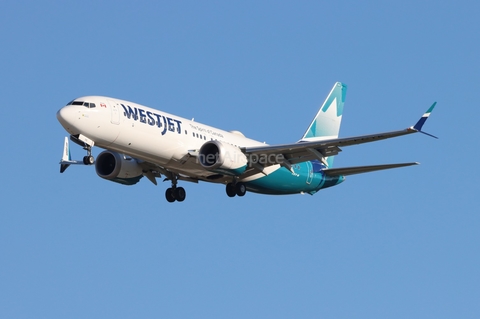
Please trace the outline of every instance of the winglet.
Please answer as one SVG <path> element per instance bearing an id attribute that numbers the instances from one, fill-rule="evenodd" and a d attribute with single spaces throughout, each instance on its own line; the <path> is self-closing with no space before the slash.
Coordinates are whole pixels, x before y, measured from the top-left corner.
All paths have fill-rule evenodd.
<path id="1" fill-rule="evenodd" d="M 435 101 L 432 105 L 424 114 L 419 120 L 412 128 L 412 129 L 416 131 L 432 137 L 437 138 L 439 138 L 435 136 L 427 133 L 421 130 L 424 124 L 430 115 L 436 105 L 436 103 Z"/>
<path id="2" fill-rule="evenodd" d="M 62 173 L 72 164 L 82 164 L 82 162 L 74 160 L 71 160 L 71 156 L 70 151 L 68 138 L 66 137 L 65 136 L 64 147 L 61 161 L 60 162 L 60 173 Z"/>
<path id="3" fill-rule="evenodd" d="M 69 146 L 68 138 L 66 137 L 65 136 L 64 147 L 62 157 L 60 165 L 60 173 L 62 173 L 68 168 L 70 164 L 65 164 L 71 161 L 71 156 Z"/>

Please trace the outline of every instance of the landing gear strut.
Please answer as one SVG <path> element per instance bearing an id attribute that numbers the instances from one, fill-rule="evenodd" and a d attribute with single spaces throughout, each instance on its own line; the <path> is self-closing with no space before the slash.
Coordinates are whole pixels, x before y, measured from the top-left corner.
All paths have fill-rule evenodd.
<path id="1" fill-rule="evenodd" d="M 236 182 L 238 183 L 228 183 L 226 186 L 226 192 L 229 197 L 234 197 L 237 195 L 241 197 L 242 196 L 244 196 L 247 190 L 245 184 L 241 182 Z"/>
<path id="2" fill-rule="evenodd" d="M 92 155 L 92 148 L 94 144 L 94 141 L 80 134 L 78 135 L 71 135 L 70 138 L 73 142 L 83 147 L 83 149 L 87 151 L 87 155 L 83 157 L 83 164 L 87 165 L 91 165 L 95 163 L 95 159 Z"/>
<path id="3" fill-rule="evenodd" d="M 186 196 L 186 192 L 184 188 L 182 187 L 177 187 L 177 179 L 179 179 L 175 176 L 174 175 L 171 179 L 172 183 L 172 187 L 167 189 L 165 193 L 166 200 L 169 202 L 174 202 L 176 201 L 181 202 L 185 200 Z"/>
<path id="4" fill-rule="evenodd" d="M 85 143 L 84 149 L 87 151 L 87 156 L 84 156 L 83 159 L 83 163 L 86 165 L 90 165 L 94 164 L 95 160 L 93 156 L 92 155 L 92 146 L 89 145 Z"/>

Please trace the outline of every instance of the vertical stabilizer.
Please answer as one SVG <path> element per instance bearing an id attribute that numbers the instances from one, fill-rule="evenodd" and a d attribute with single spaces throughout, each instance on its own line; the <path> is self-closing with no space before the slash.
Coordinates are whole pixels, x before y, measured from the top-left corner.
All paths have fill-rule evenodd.
<path id="1" fill-rule="evenodd" d="M 312 140 L 313 139 L 317 140 L 331 138 L 336 138 L 338 137 L 345 99 L 347 89 L 346 85 L 338 81 L 334 86 L 304 135 L 302 139 Z"/>
<path id="2" fill-rule="evenodd" d="M 339 134 L 347 88 L 347 86 L 340 82 L 336 82 L 332 89 L 305 133 L 303 136 L 301 141 L 319 141 L 329 139 L 337 138 Z M 333 162 L 333 157 L 325 158 L 330 168 Z"/>

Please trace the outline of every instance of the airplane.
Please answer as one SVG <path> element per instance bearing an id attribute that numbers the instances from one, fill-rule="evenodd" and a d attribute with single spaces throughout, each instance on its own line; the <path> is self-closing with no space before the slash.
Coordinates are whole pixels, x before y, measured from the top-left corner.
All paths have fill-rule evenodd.
<path id="1" fill-rule="evenodd" d="M 65 137 L 63 154 L 60 163 L 61 174 L 72 164 L 95 165 L 96 174 L 104 179 L 126 185 L 134 185 L 145 177 L 157 186 L 157 178 L 164 177 L 164 181 L 170 181 L 172 187 L 166 188 L 165 197 L 168 202 L 183 202 L 186 197 L 186 189 L 178 186 L 179 182 L 207 182 L 224 184 L 228 197 L 243 196 L 248 192 L 276 195 L 297 194 L 314 194 L 320 190 L 340 184 L 349 175 L 420 164 L 416 162 L 337 168 L 333 168 L 333 160 L 343 147 L 371 142 L 419 132 L 437 138 L 421 130 L 435 106 L 436 102 L 425 112 L 415 125 L 402 130 L 343 138 L 338 137 L 342 118 L 347 88 L 345 84 L 336 82 L 302 137 L 295 143 L 271 145 L 248 138 L 238 131 L 226 131 L 128 101 L 102 96 L 85 96 L 74 99 L 57 112 L 57 119 L 70 135 L 70 140 L 82 147 L 88 154 L 81 160 L 71 160 L 69 139 Z M 94 145 L 104 149 L 95 160 L 92 154 Z"/>

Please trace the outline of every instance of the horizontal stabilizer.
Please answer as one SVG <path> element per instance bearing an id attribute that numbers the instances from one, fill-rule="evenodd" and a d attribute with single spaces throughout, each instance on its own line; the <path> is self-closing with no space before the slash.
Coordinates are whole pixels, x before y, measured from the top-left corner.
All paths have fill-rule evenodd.
<path id="1" fill-rule="evenodd" d="M 353 167 L 337 168 L 327 169 L 321 170 L 328 176 L 344 176 L 357 174 L 371 172 L 381 170 L 396 168 L 410 166 L 420 164 L 417 162 L 412 162 L 410 163 L 388 164 L 381 165 L 361 166 Z"/>

